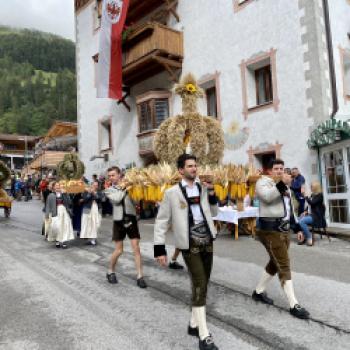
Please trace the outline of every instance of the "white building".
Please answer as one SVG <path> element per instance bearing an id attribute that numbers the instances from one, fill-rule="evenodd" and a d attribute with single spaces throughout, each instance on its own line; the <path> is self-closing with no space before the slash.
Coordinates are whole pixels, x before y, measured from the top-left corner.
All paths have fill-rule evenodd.
<path id="1" fill-rule="evenodd" d="M 222 122 L 226 145 L 224 162 L 253 163 L 262 168 L 272 156 L 284 159 L 287 167 L 298 166 L 308 183 L 322 174 L 330 221 L 334 225 L 350 227 L 350 140 L 337 141 L 346 136 L 346 132 L 340 133 L 334 144 L 318 149 L 316 138 L 320 135 L 312 131 L 332 117 L 349 120 L 350 92 L 350 1 L 346 0 L 177 0 L 130 0 L 127 23 L 134 23 L 124 44 L 123 81 L 130 90 L 130 96 L 126 98 L 130 111 L 122 104 L 112 100 L 96 98 L 95 77 L 99 35 L 99 6 L 101 2 L 97 0 L 76 0 L 76 23 L 79 143 L 80 154 L 87 168 L 87 174 L 100 173 L 113 163 L 125 168 L 131 164 L 145 165 L 155 161 L 152 149 L 152 138 L 155 130 L 164 118 L 181 113 L 181 100 L 172 91 L 175 81 L 185 73 L 192 72 L 206 92 L 206 97 L 199 106 L 201 112 L 217 118 Z M 316 145 L 316 149 L 309 149 L 307 143 L 311 136 L 310 145 Z M 333 70 L 335 75 L 336 90 L 333 83 Z M 95 156 L 101 157 L 90 161 Z"/>

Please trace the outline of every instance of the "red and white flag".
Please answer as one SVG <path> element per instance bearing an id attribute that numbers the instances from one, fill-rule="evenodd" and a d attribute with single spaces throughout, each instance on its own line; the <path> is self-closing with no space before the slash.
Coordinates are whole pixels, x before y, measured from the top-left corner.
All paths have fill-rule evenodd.
<path id="1" fill-rule="evenodd" d="M 99 52 L 97 76 L 97 97 L 102 98 L 110 98 L 118 100 L 122 99 L 122 33 L 127 13 L 129 2 L 129 0 L 103 0 L 102 9 L 102 17 L 100 37 Z"/>

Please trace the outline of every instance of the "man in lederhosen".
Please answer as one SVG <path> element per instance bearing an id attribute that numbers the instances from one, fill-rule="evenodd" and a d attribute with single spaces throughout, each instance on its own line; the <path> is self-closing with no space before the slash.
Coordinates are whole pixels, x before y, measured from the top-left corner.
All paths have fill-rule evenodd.
<path id="1" fill-rule="evenodd" d="M 290 191 L 291 175 L 284 173 L 284 161 L 277 159 L 271 162 L 268 171 L 268 176 L 263 176 L 257 181 L 256 188 L 256 195 L 260 201 L 259 210 L 259 228 L 257 235 L 269 254 L 270 259 L 256 288 L 251 297 L 255 300 L 269 305 L 273 304 L 273 300 L 268 297 L 265 291 L 268 284 L 277 273 L 281 284 L 286 295 L 290 305 L 290 314 L 298 318 L 309 319 L 309 312 L 300 306 L 295 296 L 291 275 L 290 261 L 288 252 L 290 243 L 289 234 L 291 221 L 297 220 L 295 217 L 291 189 Z"/>
<path id="2" fill-rule="evenodd" d="M 217 212 L 217 200 L 211 183 L 204 182 L 200 184 L 197 180 L 197 173 L 196 156 L 184 154 L 177 159 L 177 166 L 182 178 L 181 182 L 166 191 L 156 219 L 154 231 L 154 255 L 160 265 L 167 266 L 167 255 L 165 247 L 165 236 L 171 225 L 176 247 L 181 250 L 182 254 L 190 275 L 192 286 L 192 314 L 187 334 L 199 337 L 199 350 L 218 350 L 208 330 L 206 320 L 206 301 L 207 291 L 213 260 L 213 242 L 217 233 L 212 218 Z"/>
<path id="3" fill-rule="evenodd" d="M 148 288 L 143 276 L 142 259 L 140 249 L 140 235 L 136 217 L 135 203 L 130 198 L 125 188 L 120 185 L 122 174 L 121 170 L 118 167 L 114 166 L 108 169 L 108 176 L 111 186 L 105 189 L 104 193 L 113 205 L 113 233 L 112 240 L 115 244 L 115 248 L 111 256 L 108 271 L 106 276 L 109 283 L 114 284 L 118 282 L 116 275 L 116 265 L 120 256 L 123 254 L 123 242 L 128 235 L 133 250 L 137 274 L 137 286 L 141 288 Z"/>

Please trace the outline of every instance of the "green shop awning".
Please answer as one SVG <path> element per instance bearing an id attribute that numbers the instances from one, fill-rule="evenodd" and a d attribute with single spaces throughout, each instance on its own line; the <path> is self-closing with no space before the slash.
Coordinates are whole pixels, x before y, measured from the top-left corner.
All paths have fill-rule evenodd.
<path id="1" fill-rule="evenodd" d="M 349 121 L 344 121 L 336 119 L 331 119 L 326 121 L 320 125 L 312 132 L 310 137 L 307 143 L 309 148 L 313 149 L 323 147 L 345 139 L 350 138 L 350 125 Z"/>

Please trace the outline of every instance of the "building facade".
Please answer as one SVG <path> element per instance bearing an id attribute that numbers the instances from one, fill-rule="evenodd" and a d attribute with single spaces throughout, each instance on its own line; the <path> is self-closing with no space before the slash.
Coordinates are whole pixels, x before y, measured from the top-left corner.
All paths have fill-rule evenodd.
<path id="1" fill-rule="evenodd" d="M 78 138 L 80 154 L 87 168 L 88 175 L 104 172 L 109 165 L 116 164 L 122 167 L 146 165 L 155 161 L 152 149 L 152 140 L 155 130 L 165 118 L 181 113 L 181 99 L 172 92 L 175 82 L 183 75 L 189 72 L 193 73 L 206 94 L 199 104 L 200 113 L 219 119 L 225 134 L 224 162 L 246 163 L 251 162 L 262 169 L 272 157 L 282 157 L 288 167 L 298 166 L 308 182 L 321 176 L 326 184 L 324 159 L 327 149 L 310 148 L 306 145 L 313 131 L 320 125 L 330 119 L 333 107 L 333 88 L 327 35 L 331 32 L 331 37 L 339 106 L 336 117 L 341 116 L 346 121 L 349 117 L 350 98 L 349 61 L 350 3 L 346 0 L 323 1 L 319 0 L 217 0 L 168 1 L 164 0 L 130 1 L 127 24 L 132 26 L 126 30 L 123 46 L 123 76 L 126 98 L 121 102 L 96 98 L 96 67 L 98 59 L 98 50 L 101 0 L 76 0 L 76 27 L 78 98 Z M 334 211 L 331 221 L 336 225 L 350 225 L 349 200 L 342 197 Z M 345 145 L 342 149 L 344 169 L 349 182 L 349 166 L 345 167 L 345 160 L 350 160 Z M 328 203 L 331 199 L 324 185 Z M 345 205 L 345 216 L 338 215 L 343 209 Z M 325 4 L 329 4 L 329 11 L 325 11 Z M 328 22 L 331 30 L 327 31 Z"/>
<path id="2" fill-rule="evenodd" d="M 21 172 L 24 166 L 29 163 L 32 159 L 34 154 L 34 148 L 37 137 L 33 136 L 22 135 L 6 134 L 0 134 L 0 160 L 4 161 L 8 168 L 15 172 Z"/>

